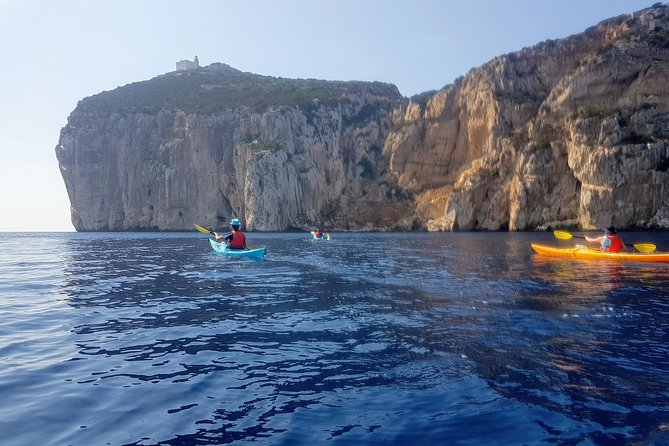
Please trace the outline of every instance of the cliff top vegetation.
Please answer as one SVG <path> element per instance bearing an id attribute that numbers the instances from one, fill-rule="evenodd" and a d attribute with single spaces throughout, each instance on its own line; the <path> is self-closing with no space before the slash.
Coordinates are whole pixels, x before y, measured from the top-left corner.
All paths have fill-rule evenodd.
<path id="1" fill-rule="evenodd" d="M 226 110 L 246 107 L 256 112 L 261 112 L 272 106 L 287 106 L 314 107 L 320 104 L 330 104 L 345 101 L 348 95 L 361 94 L 377 97 L 383 100 L 401 100 L 402 96 L 396 86 L 387 83 L 354 81 L 333 81 L 313 79 L 292 79 L 260 75 L 240 71 L 223 64 L 218 63 L 190 71 L 177 71 L 158 76 L 150 80 L 133 83 L 107 91 L 82 99 L 77 106 L 78 111 L 86 113 L 145 113 L 154 114 L 163 109 L 174 110 L 181 110 L 188 113 L 209 114 Z"/>

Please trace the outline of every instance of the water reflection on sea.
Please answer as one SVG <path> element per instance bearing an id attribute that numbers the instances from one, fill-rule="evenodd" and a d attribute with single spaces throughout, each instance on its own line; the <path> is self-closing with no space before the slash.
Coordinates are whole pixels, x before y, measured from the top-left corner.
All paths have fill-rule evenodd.
<path id="1" fill-rule="evenodd" d="M 0 431 L 16 445 L 81 444 L 220 444 L 248 441 L 270 444 L 516 444 L 606 444 L 668 442 L 669 404 L 669 266 L 553 260 L 531 254 L 530 241 L 565 245 L 545 233 L 367 234 L 333 234 L 332 241 L 312 241 L 308 234 L 250 234 L 248 242 L 269 248 L 265 261 L 229 259 L 212 252 L 203 234 L 1 234 L 0 247 L 5 255 L 0 266 L 0 397 Z M 632 235 L 651 237 L 660 249 L 669 250 L 669 236 L 658 233 Z"/>

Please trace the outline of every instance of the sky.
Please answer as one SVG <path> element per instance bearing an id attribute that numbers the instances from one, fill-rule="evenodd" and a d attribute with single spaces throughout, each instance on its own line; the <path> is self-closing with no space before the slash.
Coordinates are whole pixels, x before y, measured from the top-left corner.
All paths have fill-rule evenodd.
<path id="1" fill-rule="evenodd" d="M 439 89 L 498 55 L 516 51 L 548 39 L 557 39 L 581 32 L 607 18 L 627 14 L 650 6 L 658 0 L 563 0 L 557 1 L 521 0 L 265 0 L 57 0 L 0 0 L 0 213 L 0 232 L 74 231 L 70 218 L 70 204 L 55 154 L 61 130 L 80 99 L 130 83 L 145 80 L 174 70 L 176 61 L 198 57 L 201 67 L 220 61 L 243 71 L 280 77 L 343 80 L 381 81 L 395 84 L 404 96 Z"/>

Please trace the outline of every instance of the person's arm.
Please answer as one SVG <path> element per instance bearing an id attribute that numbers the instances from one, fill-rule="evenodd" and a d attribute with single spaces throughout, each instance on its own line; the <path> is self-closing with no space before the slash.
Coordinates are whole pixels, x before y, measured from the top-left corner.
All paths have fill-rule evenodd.
<path id="1" fill-rule="evenodd" d="M 593 238 L 586 236 L 584 237 L 587 242 L 593 243 L 597 243 L 601 244 L 604 240 L 604 236 Z"/>

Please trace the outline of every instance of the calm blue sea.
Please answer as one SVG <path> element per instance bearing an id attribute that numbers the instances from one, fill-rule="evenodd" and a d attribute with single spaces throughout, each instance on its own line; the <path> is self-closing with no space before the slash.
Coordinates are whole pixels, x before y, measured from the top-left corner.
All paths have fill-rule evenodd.
<path id="1" fill-rule="evenodd" d="M 268 247 L 264 261 L 230 259 L 213 253 L 204 233 L 0 233 L 0 443 L 10 445 L 199 445 L 222 444 L 317 445 L 669 445 L 669 265 L 599 263 L 545 259 L 532 254 L 530 241 L 569 245 L 547 233 L 334 233 L 331 241 L 312 241 L 309 234 L 250 233 L 249 245 Z M 627 242 L 650 241 L 669 252 L 669 233 L 624 233 Z"/>

